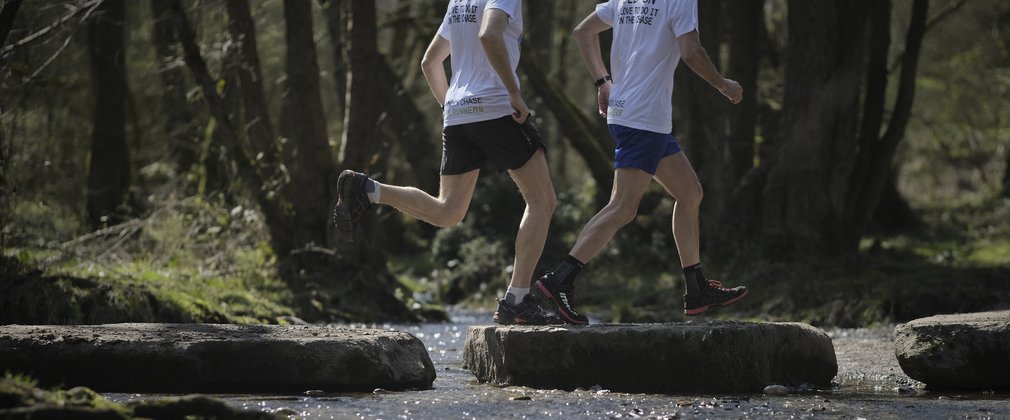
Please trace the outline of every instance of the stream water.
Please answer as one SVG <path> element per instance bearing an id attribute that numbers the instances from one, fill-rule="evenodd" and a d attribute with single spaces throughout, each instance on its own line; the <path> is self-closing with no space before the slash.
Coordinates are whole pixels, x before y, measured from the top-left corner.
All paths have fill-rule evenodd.
<path id="1" fill-rule="evenodd" d="M 830 330 L 838 359 L 839 371 L 832 389 L 797 393 L 786 396 L 768 396 L 761 394 L 710 395 L 668 395 L 619 393 L 597 388 L 573 391 L 539 390 L 522 387 L 501 387 L 478 383 L 470 372 L 459 367 L 467 326 L 491 324 L 489 315 L 456 314 L 452 323 L 409 325 L 372 325 L 359 327 L 393 329 L 410 332 L 425 343 L 438 374 L 432 389 L 420 391 L 327 394 L 309 391 L 302 395 L 216 395 L 232 404 L 251 409 L 291 414 L 303 418 L 403 418 L 791 418 L 902 418 L 965 418 L 969 419 L 1010 418 L 1010 393 L 941 393 L 927 391 L 922 385 L 903 374 L 894 355 L 891 339 L 892 328 Z M 111 400 L 122 401 L 151 397 L 137 394 L 107 394 Z"/>

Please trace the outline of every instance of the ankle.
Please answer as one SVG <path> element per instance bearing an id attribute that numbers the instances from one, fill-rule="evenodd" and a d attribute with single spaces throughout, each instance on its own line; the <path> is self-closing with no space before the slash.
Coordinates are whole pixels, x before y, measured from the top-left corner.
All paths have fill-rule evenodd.
<path id="1" fill-rule="evenodd" d="M 374 180 L 370 178 L 368 178 L 365 183 L 365 191 L 369 201 L 374 204 L 378 204 L 381 194 L 381 184 Z"/>
<path id="2" fill-rule="evenodd" d="M 559 284 L 572 285 L 577 277 L 585 266 L 585 264 L 570 255 L 567 255 L 564 260 L 560 263 L 558 267 L 554 269 L 552 273 L 555 279 Z"/>
<path id="3" fill-rule="evenodd" d="M 691 295 L 699 293 L 707 287 L 707 280 L 703 274 L 701 263 L 698 263 L 682 268 L 685 276 L 685 294 Z"/>

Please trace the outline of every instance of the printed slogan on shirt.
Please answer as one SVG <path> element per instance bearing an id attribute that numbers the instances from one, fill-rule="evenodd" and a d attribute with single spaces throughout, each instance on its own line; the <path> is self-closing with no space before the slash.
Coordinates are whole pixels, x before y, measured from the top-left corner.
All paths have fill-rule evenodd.
<path id="1" fill-rule="evenodd" d="M 477 23 L 477 16 L 479 9 L 477 5 L 457 4 L 450 7 L 449 16 L 447 20 L 448 23 Z M 461 3 L 465 0 L 455 0 L 455 3 Z"/>
<path id="2" fill-rule="evenodd" d="M 662 9 L 648 6 L 649 5 L 655 5 L 657 0 L 628 0 L 619 12 L 618 19 L 618 24 L 624 25 L 629 24 L 637 24 L 652 25 Z"/>

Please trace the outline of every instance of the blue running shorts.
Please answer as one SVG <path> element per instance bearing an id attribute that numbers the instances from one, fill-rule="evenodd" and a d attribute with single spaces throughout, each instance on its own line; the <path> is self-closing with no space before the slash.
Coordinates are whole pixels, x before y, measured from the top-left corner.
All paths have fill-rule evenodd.
<path id="1" fill-rule="evenodd" d="M 660 160 L 667 156 L 675 154 L 681 151 L 679 144 L 671 133 L 664 134 L 632 128 L 615 124 L 610 124 L 609 129 L 616 142 L 614 169 L 629 168 L 638 168 L 654 176 Z"/>

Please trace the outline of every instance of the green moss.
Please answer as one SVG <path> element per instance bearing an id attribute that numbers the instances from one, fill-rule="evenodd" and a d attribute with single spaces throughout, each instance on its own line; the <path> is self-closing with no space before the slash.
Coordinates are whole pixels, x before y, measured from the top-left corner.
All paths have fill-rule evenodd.
<path id="1" fill-rule="evenodd" d="M 105 418 L 117 417 L 122 418 L 132 418 L 133 410 L 123 405 L 112 402 L 87 387 L 76 387 L 66 390 L 60 389 L 46 390 L 38 388 L 36 381 L 26 376 L 7 373 L 0 380 L 0 409 L 22 407 L 30 407 L 36 409 L 40 418 L 46 417 L 45 409 L 59 409 L 60 416 L 72 416 L 75 409 L 81 409 L 80 416 L 99 411 L 106 414 Z"/>
<path id="2" fill-rule="evenodd" d="M 262 287 L 253 287 L 242 277 L 225 277 L 196 273 L 191 269 L 154 268 L 141 262 L 112 265 L 89 264 L 69 259 L 43 272 L 21 272 L 22 281 L 7 283 L 1 287 L 11 288 L 0 300 L 6 303 L 0 307 L 8 313 L 7 318 L 29 323 L 78 323 L 139 322 L 208 322 L 231 323 L 273 323 L 279 317 L 292 315 L 293 311 L 285 303 L 288 293 L 279 280 L 258 279 L 254 282 Z M 31 250 L 19 250 L 22 254 Z"/>

